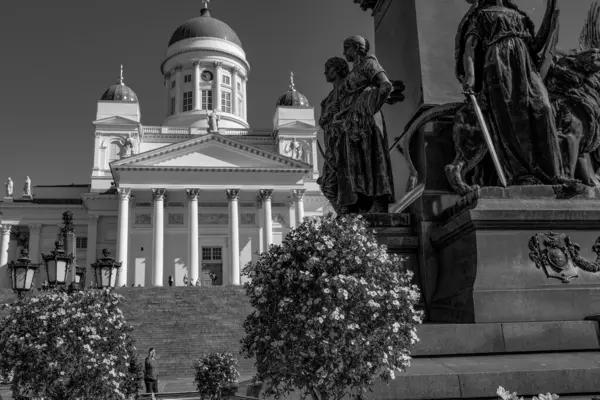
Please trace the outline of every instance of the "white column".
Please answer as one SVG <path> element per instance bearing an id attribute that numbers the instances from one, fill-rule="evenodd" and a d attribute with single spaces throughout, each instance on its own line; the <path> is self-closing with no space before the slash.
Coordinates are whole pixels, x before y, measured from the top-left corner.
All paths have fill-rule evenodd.
<path id="1" fill-rule="evenodd" d="M 306 189 L 293 189 L 292 194 L 295 204 L 295 208 L 296 226 L 298 226 L 303 222 L 304 216 L 304 204 L 303 200 Z"/>
<path id="2" fill-rule="evenodd" d="M 121 267 L 117 277 L 116 286 L 121 287 L 127 284 L 128 264 L 128 249 L 129 227 L 129 201 L 131 192 L 131 188 L 118 188 L 119 203 L 118 216 L 118 226 L 117 249 L 117 262 L 121 262 Z"/>
<path id="3" fill-rule="evenodd" d="M 229 204 L 229 220 L 230 262 L 231 266 L 229 276 L 229 284 L 234 285 L 240 285 L 239 246 L 239 208 L 238 203 L 239 189 L 226 189 L 226 193 Z"/>
<path id="4" fill-rule="evenodd" d="M 200 76 L 200 65 L 198 61 L 193 61 L 193 83 L 194 87 L 193 92 L 193 110 L 201 110 L 201 105 Z"/>
<path id="5" fill-rule="evenodd" d="M 28 226 L 29 232 L 29 256 L 33 264 L 38 264 L 40 261 L 40 236 L 42 224 L 31 224 Z M 34 280 L 34 287 L 40 287 L 42 281 L 40 278 L 42 274 L 43 267 L 37 270 Z"/>
<path id="6" fill-rule="evenodd" d="M 243 101 L 242 99 L 243 107 L 243 116 L 241 116 L 245 119 L 247 119 L 247 78 L 243 78 L 245 79 L 242 79 L 242 93 Z"/>
<path id="7" fill-rule="evenodd" d="M 178 64 L 175 68 L 176 79 L 175 102 L 175 113 L 180 113 L 183 111 L 182 104 L 182 96 L 183 92 L 182 88 L 183 84 L 182 73 L 182 66 Z"/>
<path id="8" fill-rule="evenodd" d="M 236 67 L 234 67 L 231 72 L 232 78 L 232 111 L 234 115 L 240 116 L 242 110 L 238 110 L 238 90 L 237 86 L 239 81 L 238 73 L 239 75 L 239 69 Z"/>
<path id="9" fill-rule="evenodd" d="M 319 173 L 318 167 L 318 163 L 317 150 L 318 152 L 317 145 L 317 139 L 316 137 L 312 139 L 311 144 L 312 149 L 311 160 L 313 167 L 313 177 L 317 177 Z"/>
<path id="10" fill-rule="evenodd" d="M 93 271 L 91 267 L 91 263 L 95 263 L 97 255 L 96 256 L 97 248 L 97 234 L 98 222 L 99 216 L 95 214 L 88 215 L 87 236 L 86 264 L 86 267 L 85 283 L 88 287 L 94 280 Z"/>
<path id="11" fill-rule="evenodd" d="M 4 225 L 0 225 L 0 232 L 2 236 L 1 240 L 0 251 L 0 287 L 10 288 L 12 287 L 8 273 L 7 269 L 8 257 L 9 245 L 10 241 L 11 225 L 6 224 Z"/>
<path id="12" fill-rule="evenodd" d="M 153 262 L 152 285 L 155 286 L 163 286 L 163 270 L 164 248 L 164 207 L 165 189 L 152 189 L 154 204 L 153 227 Z"/>
<path id="13" fill-rule="evenodd" d="M 40 236 L 42 224 L 31 224 L 28 226 L 29 230 L 29 256 L 33 264 L 40 262 Z"/>
<path id="14" fill-rule="evenodd" d="M 270 245 L 273 244 L 272 216 L 271 200 L 273 189 L 259 189 L 259 195 L 263 203 L 264 217 L 264 229 L 265 237 L 264 241 L 265 251 L 268 251 Z"/>
<path id="15" fill-rule="evenodd" d="M 189 215 L 188 219 L 189 223 L 189 266 L 190 264 L 189 273 L 189 277 L 193 285 L 195 285 L 199 278 L 199 260 L 198 213 L 198 201 L 199 189 L 186 189 L 188 200 L 188 207 Z"/>
<path id="16" fill-rule="evenodd" d="M 294 200 L 293 200 L 289 202 L 288 207 L 288 211 L 289 223 L 290 229 L 292 229 L 296 228 L 298 224 L 296 220 L 296 209 L 295 204 L 296 204 Z"/>
<path id="17" fill-rule="evenodd" d="M 262 200 L 260 194 L 257 197 L 257 217 L 259 241 L 258 242 L 258 251 L 260 255 L 265 251 L 264 238 L 265 240 L 264 227 L 264 208 Z"/>
<path id="18" fill-rule="evenodd" d="M 213 85 L 213 109 L 217 110 L 221 110 L 221 90 L 222 72 L 221 68 L 222 64 L 221 62 L 214 62 L 214 67 L 215 71 Z"/>
<path id="19" fill-rule="evenodd" d="M 166 98 L 167 102 L 166 103 L 167 107 L 166 112 L 167 110 L 166 115 L 169 116 L 171 115 L 171 96 L 172 98 L 171 91 L 171 73 L 169 72 L 165 74 Z"/>

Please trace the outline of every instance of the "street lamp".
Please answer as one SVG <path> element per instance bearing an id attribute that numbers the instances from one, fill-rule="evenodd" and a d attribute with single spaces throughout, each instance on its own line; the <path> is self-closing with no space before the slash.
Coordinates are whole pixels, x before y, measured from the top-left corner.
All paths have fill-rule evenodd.
<path id="1" fill-rule="evenodd" d="M 122 262 L 116 262 L 114 258 L 111 257 L 111 253 L 105 247 L 102 251 L 103 258 L 97 259 L 95 263 L 91 264 L 91 266 L 94 270 L 95 281 L 98 288 L 115 288 L 117 273 L 121 266 Z"/>
<path id="2" fill-rule="evenodd" d="M 13 290 L 17 292 L 20 297 L 23 293 L 31 290 L 35 274 L 39 265 L 32 263 L 29 257 L 29 250 L 24 248 L 21 252 L 19 259 L 11 261 L 8 265 L 8 270 L 10 271 Z"/>
<path id="3" fill-rule="evenodd" d="M 67 278 L 67 274 L 72 265 L 74 258 L 72 254 L 67 254 L 64 250 L 64 246 L 62 242 L 56 240 L 55 245 L 55 249 L 49 254 L 41 254 L 46 267 L 47 275 L 47 280 L 50 286 L 53 287 L 57 285 L 65 285 Z"/>

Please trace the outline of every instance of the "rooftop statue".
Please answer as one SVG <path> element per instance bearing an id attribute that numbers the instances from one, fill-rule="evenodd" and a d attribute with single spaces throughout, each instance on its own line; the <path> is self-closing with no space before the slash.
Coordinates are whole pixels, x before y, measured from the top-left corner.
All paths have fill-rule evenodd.
<path id="1" fill-rule="evenodd" d="M 209 115 L 207 110 L 208 128 L 208 132 L 211 133 L 218 133 L 219 131 L 219 124 L 220 116 L 214 111 L 216 110 L 212 110 L 212 111 Z"/>
<path id="2" fill-rule="evenodd" d="M 591 12 L 582 37 L 583 47 L 572 54 L 555 56 L 555 47 L 558 40 L 558 12 L 556 0 L 548 0 L 546 12 L 540 28 L 536 33 L 532 20 L 510 0 L 470 0 L 471 8 L 460 23 L 456 39 L 456 74 L 468 96 L 474 95 L 475 101 L 446 104 L 429 109 L 412 121 L 404 132 L 403 152 L 408 161 L 411 174 L 407 189 L 413 190 L 421 180 L 412 162 L 409 151 L 410 139 L 424 124 L 442 117 L 454 116 L 453 138 L 456 156 L 453 162 L 446 166 L 446 175 L 451 186 L 457 193 L 463 195 L 482 186 L 497 186 L 501 181 L 500 176 L 505 175 L 508 185 L 540 185 L 577 186 L 578 178 L 586 185 L 599 186 L 594 166 L 597 150 L 600 145 L 599 111 L 600 87 L 598 83 L 600 67 L 597 43 L 591 43 L 598 31 L 598 12 Z M 481 107 L 484 121 L 489 129 L 490 143 L 486 144 L 481 122 L 475 113 L 477 104 Z M 502 170 L 500 174 L 488 161 L 495 152 Z M 589 123 L 590 129 L 583 131 Z"/>
<path id="3" fill-rule="evenodd" d="M 388 204 L 395 202 L 390 156 L 387 150 L 387 134 L 380 109 L 388 100 L 394 88 L 376 57 L 369 53 L 369 42 L 361 36 L 352 36 L 344 41 L 344 57 L 354 65 L 349 74 L 340 59 L 331 59 L 325 67 L 332 70 L 327 73 L 327 80 L 334 83 L 334 90 L 322 104 L 326 115 L 321 117 L 320 124 L 325 132 L 326 138 L 327 153 L 325 158 L 328 166 L 320 183 L 338 214 L 384 212 L 388 212 Z"/>
<path id="4" fill-rule="evenodd" d="M 5 195 L 8 199 L 9 198 L 13 197 L 13 182 L 10 176 L 5 184 Z"/>
<path id="5" fill-rule="evenodd" d="M 29 177 L 30 176 L 27 176 L 24 183 L 23 190 L 23 195 L 26 196 L 30 196 L 32 195 L 31 188 L 31 181 Z"/>

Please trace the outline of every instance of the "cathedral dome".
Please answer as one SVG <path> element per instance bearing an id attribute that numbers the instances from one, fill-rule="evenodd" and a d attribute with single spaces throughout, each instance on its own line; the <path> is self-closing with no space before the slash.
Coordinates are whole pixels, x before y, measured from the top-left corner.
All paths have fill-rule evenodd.
<path id="1" fill-rule="evenodd" d="M 277 106 L 292 107 L 296 107 L 309 108 L 311 107 L 306 97 L 295 89 L 294 78 L 293 71 L 290 75 L 290 81 L 289 90 L 282 94 L 279 98 L 277 102 Z"/>
<path id="2" fill-rule="evenodd" d="M 193 38 L 207 37 L 223 39 L 233 43 L 242 48 L 242 44 L 239 38 L 235 32 L 230 26 L 216 18 L 211 17 L 210 11 L 207 7 L 201 10 L 201 16 L 190 19 L 185 22 L 174 31 L 169 42 L 169 46 L 186 39 Z"/>
<path id="3" fill-rule="evenodd" d="M 119 101 L 130 102 L 134 103 L 139 101 L 134 91 L 123 83 L 123 67 L 121 64 L 121 74 L 119 79 L 117 83 L 109 87 L 103 94 L 100 100 L 103 101 Z"/>

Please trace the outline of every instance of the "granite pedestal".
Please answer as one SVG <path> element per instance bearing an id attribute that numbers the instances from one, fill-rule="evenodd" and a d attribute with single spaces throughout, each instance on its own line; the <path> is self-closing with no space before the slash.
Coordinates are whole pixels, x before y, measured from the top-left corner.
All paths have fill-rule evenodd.
<path id="1" fill-rule="evenodd" d="M 551 278 L 530 259 L 529 241 L 534 235 L 551 231 L 560 234 L 565 234 L 581 247 L 580 255 L 593 264 L 597 256 L 591 249 L 600 234 L 600 190 L 588 188 L 584 192 L 566 200 L 550 186 L 509 187 L 508 189 L 485 188 L 464 197 L 440 215 L 440 222 L 431 234 L 431 241 L 438 254 L 439 265 L 436 289 L 431 298 L 428 320 L 437 322 L 478 323 L 545 321 L 577 321 L 600 312 L 600 273 L 586 272 L 580 269 L 576 271 L 577 277 L 567 282 Z"/>

